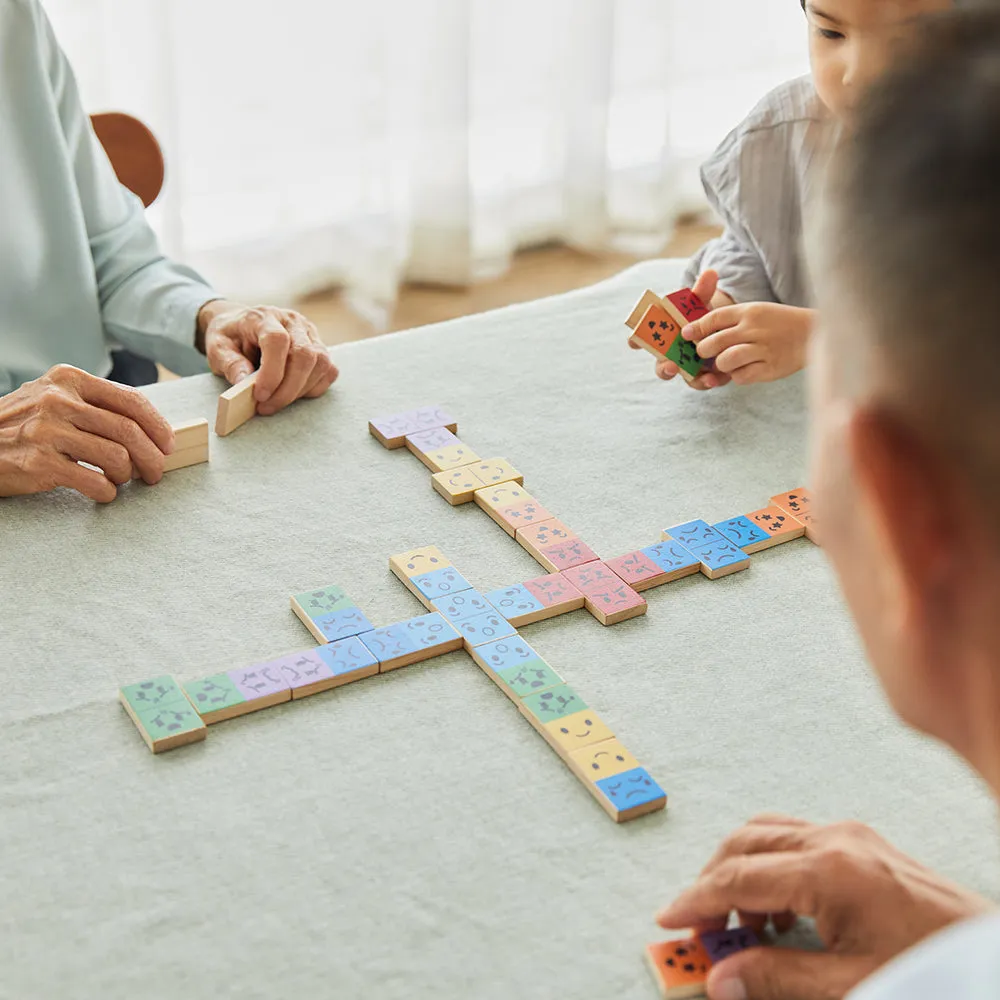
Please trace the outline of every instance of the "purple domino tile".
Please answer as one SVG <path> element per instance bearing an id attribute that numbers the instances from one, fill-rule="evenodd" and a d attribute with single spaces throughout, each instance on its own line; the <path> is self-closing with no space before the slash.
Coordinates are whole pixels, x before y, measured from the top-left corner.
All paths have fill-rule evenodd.
<path id="1" fill-rule="evenodd" d="M 228 671 L 228 675 L 240 692 L 248 701 L 262 698 L 277 694 L 283 691 L 290 691 L 290 685 L 283 676 L 279 661 Z"/>
<path id="2" fill-rule="evenodd" d="M 699 935 L 701 942 L 713 963 L 718 963 L 732 955 L 748 949 L 760 946 L 760 942 L 754 931 L 749 928 L 735 928 L 731 930 L 715 932 L 707 932 Z"/>
<path id="3" fill-rule="evenodd" d="M 446 448 L 462 445 L 461 440 L 446 428 L 441 427 L 406 435 L 407 443 L 415 448 L 420 452 L 424 454 Z"/>
<path id="4" fill-rule="evenodd" d="M 455 419 L 439 406 L 425 406 L 414 411 L 410 414 L 413 422 L 418 430 L 431 429 L 441 427 L 450 427 L 458 423 Z"/>
<path id="5" fill-rule="evenodd" d="M 310 650 L 302 653 L 292 654 L 272 662 L 271 667 L 276 667 L 290 688 L 295 690 L 335 676 L 333 672 L 317 651 Z"/>

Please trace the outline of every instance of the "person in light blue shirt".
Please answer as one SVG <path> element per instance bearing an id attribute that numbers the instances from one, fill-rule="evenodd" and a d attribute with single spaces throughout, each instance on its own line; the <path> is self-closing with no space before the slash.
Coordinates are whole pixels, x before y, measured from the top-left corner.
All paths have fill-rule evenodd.
<path id="1" fill-rule="evenodd" d="M 254 392 L 259 414 L 271 415 L 299 398 L 325 394 L 338 374 L 313 325 L 298 313 L 268 306 L 249 308 L 223 300 L 197 273 L 162 256 L 139 201 L 119 183 L 82 107 L 73 74 L 38 0 L 0 0 L 0 469 L 0 497 L 70 486 L 100 501 L 112 500 L 135 466 L 149 483 L 159 481 L 165 453 L 172 448 L 172 430 L 138 391 L 107 381 L 116 346 L 185 375 L 210 370 L 235 383 L 260 368 Z"/>
<path id="2" fill-rule="evenodd" d="M 920 39 L 867 94 L 833 158 L 808 243 L 819 318 L 811 365 L 813 473 L 818 529 L 887 696 L 905 722 L 949 745 L 970 764 L 1000 802 L 1000 320 L 990 292 L 1000 267 L 1000 10 L 934 16 Z M 936 875 L 857 822 L 818 826 L 789 816 L 763 815 L 732 835 L 711 859 L 697 882 L 658 917 L 664 928 L 719 929 L 735 910 L 761 930 L 770 918 L 777 930 L 788 929 L 798 915 L 812 917 L 828 950 L 819 954 L 788 948 L 754 948 L 714 966 L 707 982 L 710 1000 L 992 1000 L 1000 999 L 1000 917 L 994 905 Z M 985 885 L 997 863 L 992 852 L 980 859 Z"/>

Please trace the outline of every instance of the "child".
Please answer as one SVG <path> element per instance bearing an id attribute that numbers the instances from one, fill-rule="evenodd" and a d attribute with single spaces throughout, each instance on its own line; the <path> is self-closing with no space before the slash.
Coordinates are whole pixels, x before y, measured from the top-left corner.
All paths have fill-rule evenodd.
<path id="1" fill-rule="evenodd" d="M 951 0 L 800 0 L 808 21 L 811 75 L 785 84 L 769 94 L 725 140 L 701 171 L 707 198 L 725 223 L 723 235 L 705 245 L 693 258 L 684 280 L 714 311 L 683 331 L 704 359 L 714 359 L 714 368 L 692 382 L 694 388 L 707 389 L 733 382 L 745 384 L 781 379 L 803 368 L 814 315 L 802 252 L 803 209 L 818 178 L 821 149 L 849 113 L 866 85 L 877 77 L 886 64 L 894 33 L 914 16 L 951 7 Z M 679 369 L 666 359 L 657 364 L 657 375 L 671 380 Z"/>

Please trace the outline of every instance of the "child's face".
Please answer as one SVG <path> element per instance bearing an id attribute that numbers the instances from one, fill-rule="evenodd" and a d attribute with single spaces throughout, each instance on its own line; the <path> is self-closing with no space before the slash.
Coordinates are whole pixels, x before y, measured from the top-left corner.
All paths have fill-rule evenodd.
<path id="1" fill-rule="evenodd" d="M 807 0 L 806 10 L 809 27 L 812 74 L 821 100 L 838 120 L 847 117 L 866 86 L 880 74 L 891 59 L 892 46 L 914 17 L 926 13 L 951 8 L 954 0 Z"/>

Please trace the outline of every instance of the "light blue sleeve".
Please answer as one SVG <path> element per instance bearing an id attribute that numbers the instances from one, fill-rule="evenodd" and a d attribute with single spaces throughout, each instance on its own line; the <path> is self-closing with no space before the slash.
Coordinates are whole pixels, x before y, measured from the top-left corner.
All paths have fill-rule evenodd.
<path id="1" fill-rule="evenodd" d="M 162 256 L 155 234 L 147 223 L 141 202 L 119 182 L 81 104 L 73 72 L 45 18 L 45 45 L 49 79 L 72 163 L 96 277 L 105 337 L 182 375 L 207 371 L 206 359 L 195 349 L 196 317 L 203 304 L 220 296 L 195 272 Z"/>

